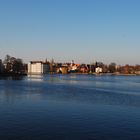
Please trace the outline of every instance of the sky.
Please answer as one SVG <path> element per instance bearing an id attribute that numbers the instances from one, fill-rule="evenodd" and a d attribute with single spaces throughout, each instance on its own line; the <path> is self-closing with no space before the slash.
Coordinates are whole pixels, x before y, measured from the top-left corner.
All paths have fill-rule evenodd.
<path id="1" fill-rule="evenodd" d="M 46 58 L 50 61 L 53 58 L 55 62 L 71 62 L 72 59 L 77 63 L 91 63 L 95 61 L 99 61 L 108 64 L 114 62 L 121 65 L 126 64 L 140 64 L 140 0 L 0 0 L 0 59 L 4 59 L 5 55 L 8 54 L 18 58 L 22 58 L 24 62 L 28 62 L 34 60 L 45 60 Z"/>

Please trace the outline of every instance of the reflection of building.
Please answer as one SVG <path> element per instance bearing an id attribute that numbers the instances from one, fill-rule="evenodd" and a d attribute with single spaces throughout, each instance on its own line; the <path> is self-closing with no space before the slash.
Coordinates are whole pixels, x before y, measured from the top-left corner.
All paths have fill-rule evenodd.
<path id="1" fill-rule="evenodd" d="M 49 63 L 48 62 L 36 61 L 31 61 L 28 65 L 28 73 L 31 74 L 45 74 L 49 72 Z"/>

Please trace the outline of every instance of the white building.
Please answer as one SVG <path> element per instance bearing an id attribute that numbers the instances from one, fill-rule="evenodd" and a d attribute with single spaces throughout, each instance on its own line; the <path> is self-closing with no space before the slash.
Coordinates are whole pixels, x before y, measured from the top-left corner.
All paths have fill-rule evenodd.
<path id="1" fill-rule="evenodd" d="M 96 73 L 102 73 L 103 70 L 101 69 L 103 68 L 97 67 L 95 70 Z"/>
<path id="2" fill-rule="evenodd" d="M 28 74 L 45 74 L 49 72 L 49 64 L 41 61 L 31 61 L 28 65 Z"/>

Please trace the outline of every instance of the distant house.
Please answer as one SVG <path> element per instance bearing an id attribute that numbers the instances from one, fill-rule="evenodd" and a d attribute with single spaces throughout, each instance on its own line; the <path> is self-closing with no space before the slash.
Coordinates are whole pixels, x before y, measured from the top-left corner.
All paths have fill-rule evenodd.
<path id="1" fill-rule="evenodd" d="M 140 71 L 135 71 L 135 74 L 140 75 Z"/>
<path id="2" fill-rule="evenodd" d="M 62 67 L 61 66 L 60 71 L 62 74 L 67 74 L 68 72 L 68 68 L 66 67 Z"/>
<path id="3" fill-rule="evenodd" d="M 102 68 L 98 67 L 96 69 L 95 67 L 95 72 L 98 73 L 102 73 L 103 72 Z"/>
<path id="4" fill-rule="evenodd" d="M 28 74 L 45 74 L 49 72 L 49 63 L 48 62 L 38 61 L 31 61 L 28 65 Z"/>
<path id="5" fill-rule="evenodd" d="M 69 66 L 69 71 L 70 73 L 77 72 L 80 65 L 81 64 L 74 64 Z"/>
<path id="6" fill-rule="evenodd" d="M 88 66 L 84 64 L 83 63 L 80 67 L 80 72 L 83 73 L 87 73 L 89 70 Z"/>

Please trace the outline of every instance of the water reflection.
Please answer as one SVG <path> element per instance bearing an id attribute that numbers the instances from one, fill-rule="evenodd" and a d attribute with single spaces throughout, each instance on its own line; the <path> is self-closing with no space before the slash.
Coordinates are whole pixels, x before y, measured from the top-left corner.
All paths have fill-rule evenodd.
<path id="1" fill-rule="evenodd" d="M 140 138 L 139 129 L 140 131 L 140 87 L 139 85 L 140 81 L 139 77 L 121 77 L 103 76 L 81 75 L 40 75 L 36 76 L 31 76 L 25 77 L 21 80 L 11 80 L 13 79 L 5 80 L 0 80 L 0 135 L 1 139 L 24 139 L 22 140 L 31 139 L 74 139 L 94 139 L 101 140 L 105 138 L 108 139 L 120 139 L 120 138 L 129 140 L 130 139 Z"/>
<path id="2" fill-rule="evenodd" d="M 29 75 L 29 76 L 25 78 L 20 81 L 13 81 L 9 79 L 9 80 L 0 81 L 0 96 L 8 101 L 12 100 L 16 102 L 18 100 L 30 100 L 34 99 L 39 100 L 54 100 L 60 102 L 64 101 L 67 102 L 83 103 L 90 104 L 97 104 L 116 105 L 135 106 L 140 107 L 140 89 L 139 84 L 135 81 L 139 80 L 135 77 L 131 77 L 131 81 L 126 80 L 126 76 L 124 80 L 123 78 L 125 77 L 114 77 L 102 76 L 98 77 L 94 76 L 71 75 L 65 76 L 67 75 L 45 75 L 47 76 L 39 75 Z M 129 76 L 128 79 L 130 78 Z"/>
<path id="3" fill-rule="evenodd" d="M 27 76 L 0 76 L 0 80 L 22 80 Z"/>
<path id="4" fill-rule="evenodd" d="M 43 81 L 43 75 L 39 74 L 37 75 L 28 75 L 27 80 L 36 81 L 41 81 L 39 82 Z"/>
<path id="5" fill-rule="evenodd" d="M 140 107 L 140 87 L 138 81 L 139 81 L 139 77 L 131 77 L 131 81 L 129 77 L 115 77 L 103 76 L 95 77 L 97 76 L 67 75 L 69 76 L 63 75 L 49 75 L 45 76 L 41 75 L 29 75 L 29 76 L 23 79 L 23 77 L 14 77 L 6 79 L 0 81 L 0 96 L 8 101 L 10 100 L 14 100 L 18 99 L 23 100 L 34 98 L 41 100 L 43 99 L 46 100 L 52 100 L 61 101 L 94 104 L 120 105 L 127 105 Z M 16 80 L 20 80 L 21 81 L 16 81 Z"/>

